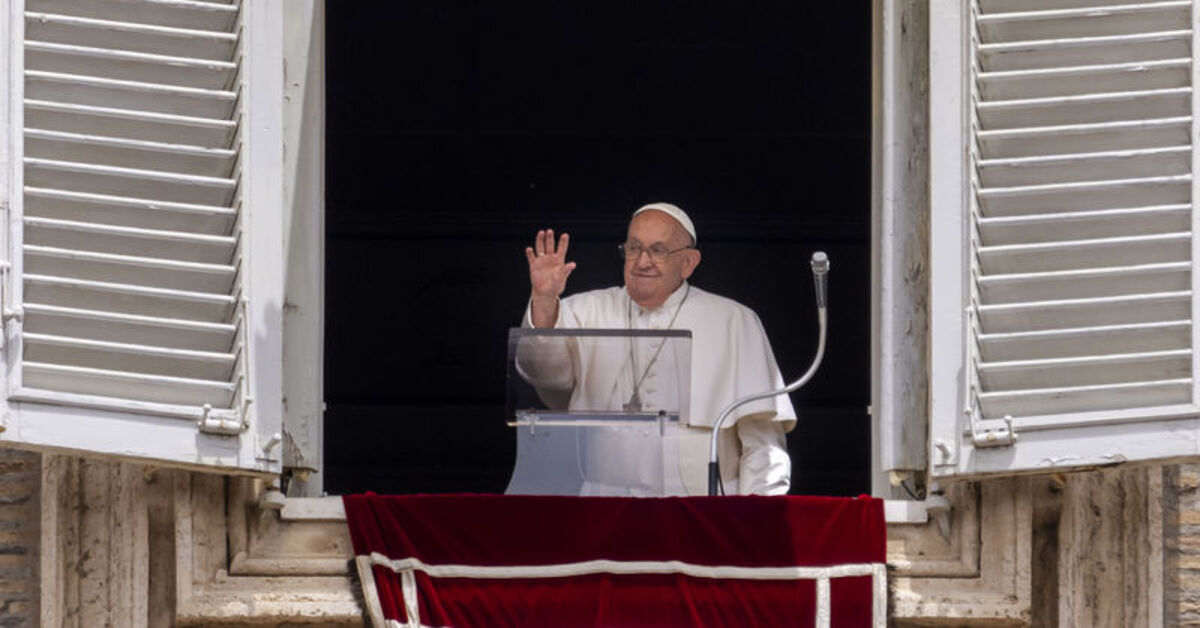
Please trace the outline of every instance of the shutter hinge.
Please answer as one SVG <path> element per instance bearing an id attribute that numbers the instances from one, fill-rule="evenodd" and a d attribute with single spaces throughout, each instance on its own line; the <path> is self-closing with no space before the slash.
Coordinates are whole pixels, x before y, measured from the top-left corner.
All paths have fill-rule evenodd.
<path id="1" fill-rule="evenodd" d="M 3 291 L 4 299 L 3 307 L 0 307 L 0 321 L 6 323 L 13 319 L 19 322 L 23 322 L 23 308 L 10 306 L 11 299 L 9 295 L 10 284 L 12 279 L 12 264 L 7 261 L 0 261 L 0 291 Z"/>
<path id="2" fill-rule="evenodd" d="M 977 448 L 1012 446 L 1017 440 L 1017 435 L 1013 428 L 1011 416 L 1006 416 L 1002 419 L 980 420 L 972 422 L 970 435 L 973 445 Z"/>
<path id="3" fill-rule="evenodd" d="M 202 409 L 202 414 L 197 424 L 198 429 L 204 433 L 220 435 L 237 435 L 249 428 L 247 412 L 251 399 L 245 399 L 240 410 L 233 410 L 213 409 L 211 404 L 205 404 Z"/>

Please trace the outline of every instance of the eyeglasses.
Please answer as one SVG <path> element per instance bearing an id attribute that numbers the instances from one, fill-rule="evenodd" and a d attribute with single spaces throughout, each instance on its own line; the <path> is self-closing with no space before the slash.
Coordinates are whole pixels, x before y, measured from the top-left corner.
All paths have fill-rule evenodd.
<path id="1" fill-rule="evenodd" d="M 618 246 L 620 252 L 623 259 L 630 260 L 636 260 L 644 253 L 648 254 L 651 260 L 656 263 L 660 263 L 664 261 L 671 255 L 685 250 L 695 248 L 691 244 L 677 249 L 671 250 L 664 245 L 660 243 L 647 248 L 639 243 L 628 242 Z"/>

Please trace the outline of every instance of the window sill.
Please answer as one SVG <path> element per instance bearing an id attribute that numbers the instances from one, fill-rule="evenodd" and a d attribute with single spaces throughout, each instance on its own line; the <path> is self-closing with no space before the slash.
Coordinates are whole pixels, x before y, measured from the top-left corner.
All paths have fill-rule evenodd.
<path id="1" fill-rule="evenodd" d="M 279 517 L 284 521 L 345 521 L 345 514 L 342 498 L 338 495 L 329 497 L 305 498 L 286 498 Z M 921 525 L 927 523 L 929 518 L 925 502 L 902 500 L 884 500 L 885 523 L 896 525 Z"/>

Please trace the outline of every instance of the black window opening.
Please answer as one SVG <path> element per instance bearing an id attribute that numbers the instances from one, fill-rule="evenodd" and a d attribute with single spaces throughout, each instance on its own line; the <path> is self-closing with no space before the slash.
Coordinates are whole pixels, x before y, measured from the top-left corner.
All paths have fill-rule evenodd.
<path id="1" fill-rule="evenodd" d="M 502 492 L 515 455 L 515 435 L 504 423 L 506 329 L 518 324 L 530 289 L 523 249 L 543 225 L 572 233 L 570 257 L 580 264 L 569 280 L 568 293 L 621 284 L 621 266 L 614 253 L 632 210 L 647 201 L 674 201 L 696 222 L 704 258 L 693 284 L 748 304 L 761 316 L 786 379 L 799 377 L 816 351 L 816 324 L 808 257 L 819 248 L 832 259 L 829 342 L 824 365 L 811 383 L 791 396 L 801 420 L 789 437 L 794 493 L 842 495 L 870 493 L 870 311 L 870 4 L 773 1 L 754 3 L 488 3 L 427 1 L 394 3 L 330 2 L 327 11 L 325 435 L 324 487 L 331 494 L 373 491 L 381 493 Z"/>

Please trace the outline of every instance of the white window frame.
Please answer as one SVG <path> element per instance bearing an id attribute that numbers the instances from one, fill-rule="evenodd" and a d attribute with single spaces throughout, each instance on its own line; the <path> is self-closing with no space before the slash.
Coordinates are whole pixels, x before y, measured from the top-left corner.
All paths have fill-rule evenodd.
<path id="1" fill-rule="evenodd" d="M 242 177 L 244 210 L 246 330 L 249 388 L 248 428 L 237 434 L 213 434 L 200 431 L 201 411 L 154 404 L 117 401 L 107 403 L 68 394 L 39 391 L 36 395 L 20 389 L 21 240 L 23 209 L 23 66 L 24 0 L 13 0 L 0 15 L 0 47 L 7 52 L 3 75 L 10 89 L 0 117 L 0 209 L 9 211 L 0 234 L 0 258 L 10 264 L 3 283 L 5 369 L 0 374 L 0 388 L 12 399 L 0 401 L 0 441 L 17 446 L 139 459 L 192 468 L 234 470 L 259 474 L 278 474 L 282 467 L 281 419 L 283 414 L 282 325 L 284 304 L 283 255 L 283 140 L 282 117 L 283 67 L 282 0 L 243 1 L 244 99 Z"/>
<path id="2" fill-rule="evenodd" d="M 1147 410 L 1139 409 L 1073 414 L 1053 423 L 1013 421 L 1011 427 L 1017 441 L 1009 446 L 975 446 L 972 430 L 985 439 L 989 431 L 998 439 L 1007 439 L 1009 426 L 995 420 L 972 427 L 964 389 L 967 296 L 967 256 L 970 246 L 965 208 L 970 201 L 971 179 L 968 135 L 971 128 L 969 88 L 970 50 L 970 4 L 954 0 L 930 0 L 930 104 L 930 293 L 930 417 L 929 458 L 933 477 L 976 476 L 1038 471 L 1045 472 L 1134 461 L 1171 460 L 1200 456 L 1200 407 L 1195 403 L 1200 362 L 1192 352 L 1193 403 Z M 1192 319 L 1200 306 L 1198 272 L 1192 272 Z M 1193 142 L 1197 136 L 1197 122 L 1200 100 L 1192 89 Z M 1200 164 L 1192 160 L 1193 205 L 1197 198 Z M 1200 347 L 1200 330 L 1193 324 L 1192 347 Z M 1192 260 L 1200 259 L 1197 237 L 1192 239 Z M 1193 211 L 1193 233 L 1197 233 L 1200 221 Z M 1192 10 L 1193 33 L 1198 25 L 1197 10 Z M 1193 85 L 1197 85 L 1197 67 L 1193 64 Z"/>

